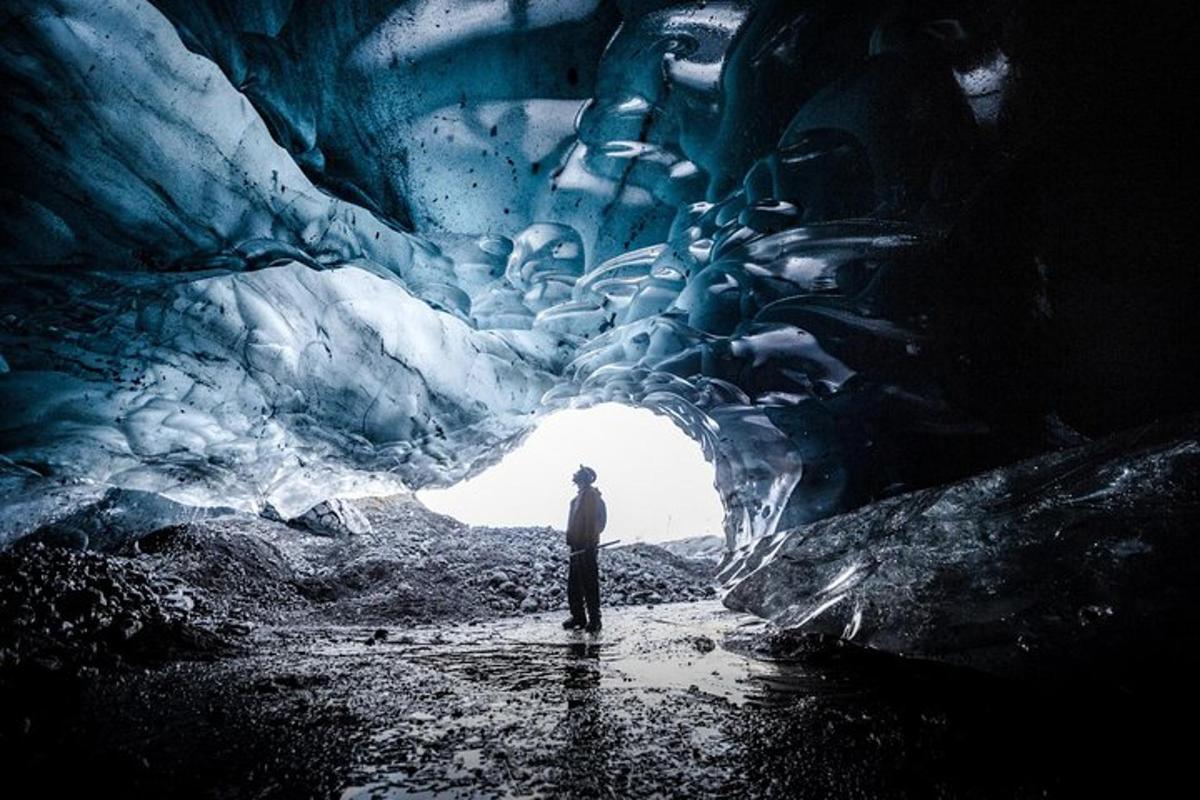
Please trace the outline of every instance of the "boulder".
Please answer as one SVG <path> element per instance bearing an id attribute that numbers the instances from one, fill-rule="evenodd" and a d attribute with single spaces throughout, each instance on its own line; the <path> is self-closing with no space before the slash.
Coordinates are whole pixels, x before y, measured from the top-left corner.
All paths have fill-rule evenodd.
<path id="1" fill-rule="evenodd" d="M 290 519 L 287 524 L 293 527 L 309 531 L 315 535 L 341 538 L 372 532 L 372 527 L 365 515 L 346 500 L 338 498 L 331 498 L 316 505 L 297 517 Z"/>

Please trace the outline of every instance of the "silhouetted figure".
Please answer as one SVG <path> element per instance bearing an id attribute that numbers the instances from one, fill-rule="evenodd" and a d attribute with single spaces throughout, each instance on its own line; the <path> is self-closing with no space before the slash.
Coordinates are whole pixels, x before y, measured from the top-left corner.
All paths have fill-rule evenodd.
<path id="1" fill-rule="evenodd" d="M 606 524 L 606 508 L 599 490 L 593 486 L 597 476 L 591 468 L 581 465 L 572 478 L 579 491 L 571 501 L 566 536 L 566 540 L 570 551 L 568 575 L 568 600 L 571 616 L 562 626 L 568 629 L 584 628 L 589 632 L 599 631 L 601 627 L 598 564 L 599 537 Z"/>

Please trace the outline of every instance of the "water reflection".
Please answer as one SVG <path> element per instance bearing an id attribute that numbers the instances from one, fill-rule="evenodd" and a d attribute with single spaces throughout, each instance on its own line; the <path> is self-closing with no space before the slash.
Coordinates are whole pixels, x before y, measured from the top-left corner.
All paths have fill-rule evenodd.
<path id="1" fill-rule="evenodd" d="M 563 665 L 563 685 L 566 705 L 562 723 L 566 730 L 560 759 L 567 781 L 565 785 L 572 786 L 581 796 L 598 796 L 603 794 L 609 778 L 611 752 L 619 749 L 621 742 L 619 723 L 606 707 L 601 682 L 601 643 L 590 639 L 568 642 Z"/>
<path id="2" fill-rule="evenodd" d="M 569 642 L 566 647 L 566 659 L 564 665 L 564 686 L 567 690 L 568 708 L 574 708 L 580 702 L 582 697 L 590 697 L 600 685 L 600 643 L 593 641 Z"/>
<path id="3" fill-rule="evenodd" d="M 1175 750 L 1153 712 L 1110 693 L 1077 692 L 1000 679 L 808 637 L 793 638 L 722 610 L 715 603 L 614 610 L 602 638 L 562 633 L 555 618 L 526 618 L 415 632 L 410 642 L 365 647 L 358 632 L 337 648 L 311 649 L 322 668 L 345 659 L 360 698 L 355 707 L 373 708 L 377 747 L 372 760 L 358 769 L 346 797 L 413 797 L 420 792 L 522 796 L 955 797 L 1111 796 L 1107 788 L 1135 782 L 1140 790 L 1174 763 L 1189 740 L 1181 738 Z M 315 693 L 341 692 L 346 684 L 335 682 Z M 346 656 L 351 645 L 370 657 Z M 399 679 L 407 691 L 388 693 Z"/>

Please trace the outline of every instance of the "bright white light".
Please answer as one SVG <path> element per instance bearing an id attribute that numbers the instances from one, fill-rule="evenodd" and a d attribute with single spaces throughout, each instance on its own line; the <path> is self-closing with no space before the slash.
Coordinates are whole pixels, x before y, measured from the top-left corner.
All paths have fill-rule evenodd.
<path id="1" fill-rule="evenodd" d="M 417 497 L 429 508 L 474 525 L 503 526 L 550 526 L 565 529 L 568 505 L 576 490 L 570 478 L 582 462 L 596 470 L 609 519 L 601 541 L 660 541 L 723 532 L 723 512 L 714 484 L 714 467 L 705 461 L 698 445 L 670 421 L 647 410 L 608 403 L 587 409 L 563 411 L 547 416 L 518 449 L 508 454 L 500 463 L 473 478 L 448 488 L 419 491 Z"/>

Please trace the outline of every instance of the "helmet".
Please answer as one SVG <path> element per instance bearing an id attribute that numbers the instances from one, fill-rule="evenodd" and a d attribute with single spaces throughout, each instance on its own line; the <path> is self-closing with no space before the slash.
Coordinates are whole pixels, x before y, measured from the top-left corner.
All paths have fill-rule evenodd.
<path id="1" fill-rule="evenodd" d="M 594 483 L 597 478 L 596 472 L 591 468 L 581 464 L 578 470 L 573 474 L 573 480 L 578 483 L 589 484 Z"/>

